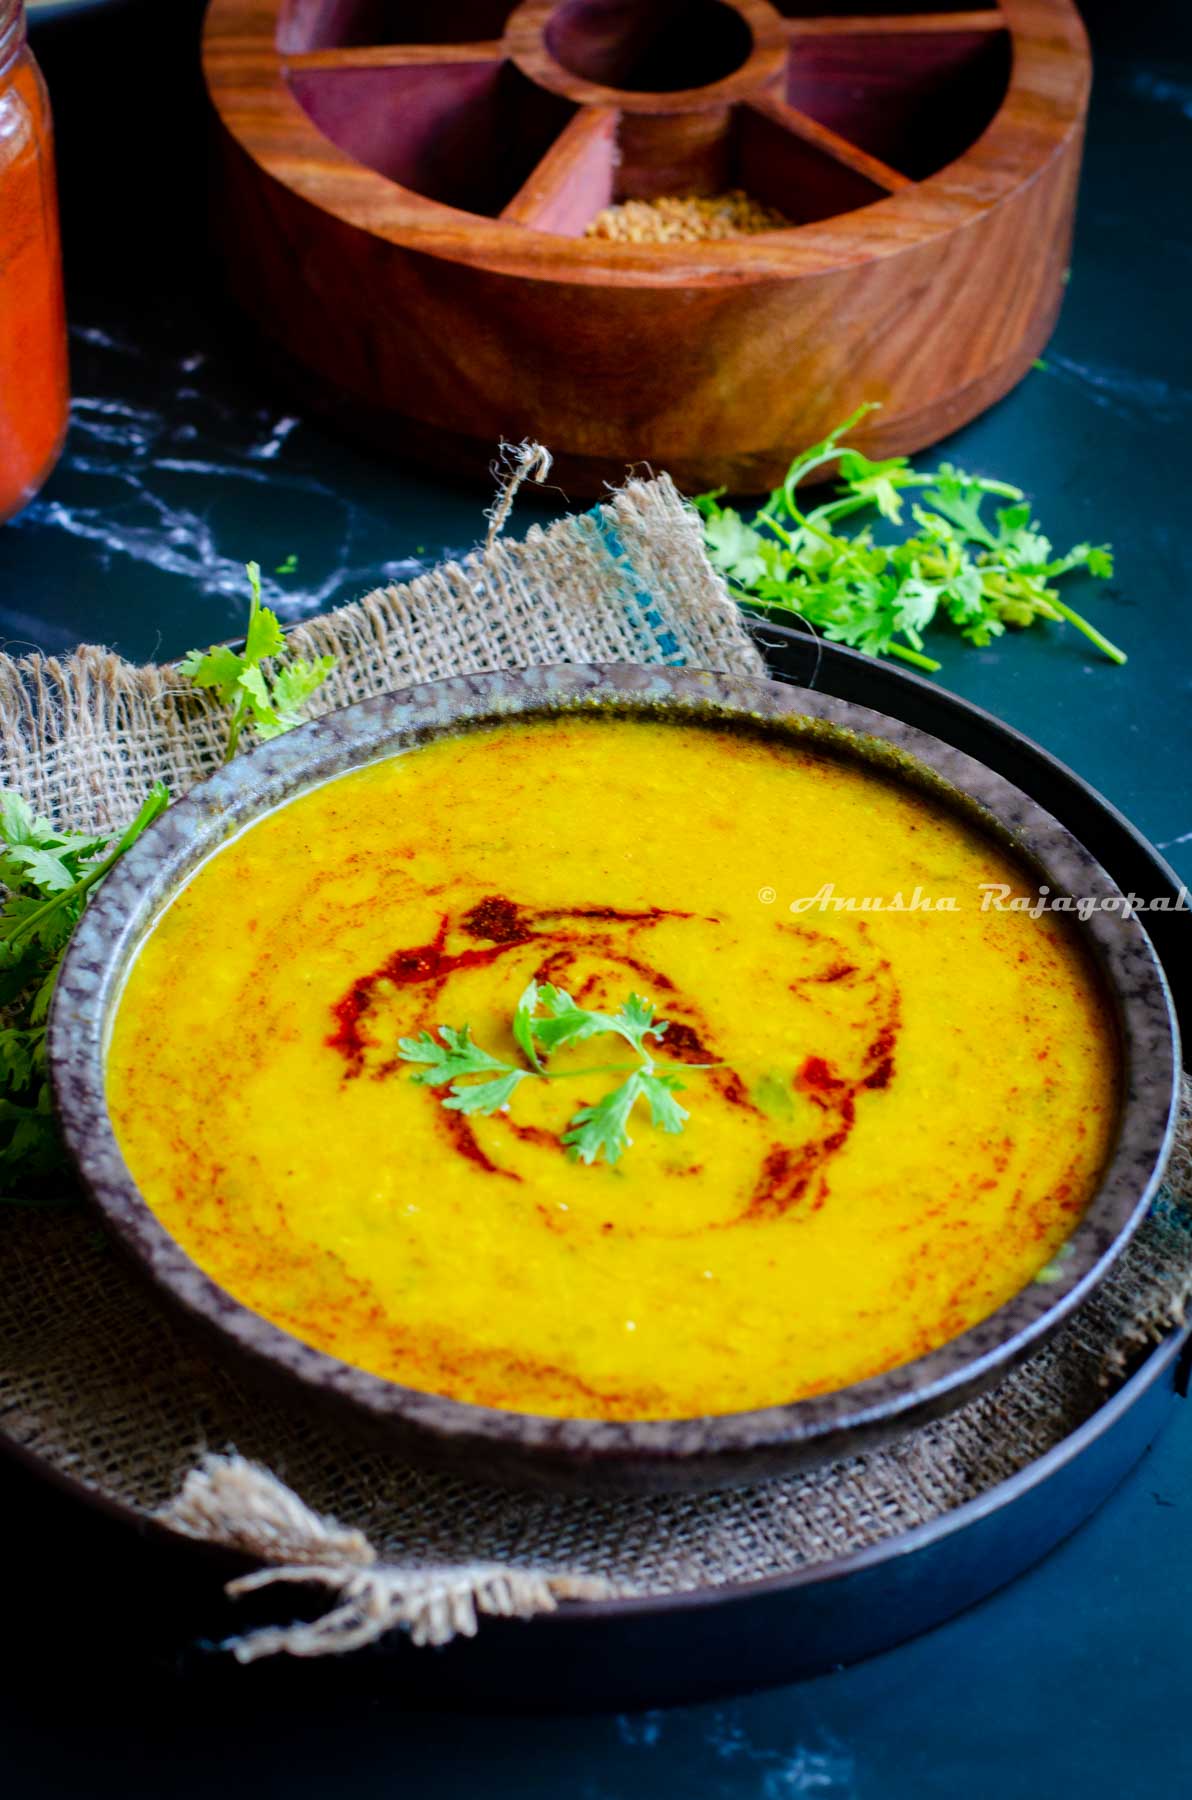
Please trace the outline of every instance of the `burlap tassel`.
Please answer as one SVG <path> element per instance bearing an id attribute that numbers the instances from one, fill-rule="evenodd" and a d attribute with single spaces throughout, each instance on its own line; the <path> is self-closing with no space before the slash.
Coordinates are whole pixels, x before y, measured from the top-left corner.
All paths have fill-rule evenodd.
<path id="1" fill-rule="evenodd" d="M 396 1628 L 406 1629 L 415 1645 L 440 1645 L 457 1635 L 475 1636 L 480 1614 L 525 1618 L 555 1609 L 560 1599 L 601 1599 L 613 1590 L 599 1578 L 521 1570 L 489 1563 L 410 1568 L 381 1563 L 366 1536 L 308 1508 L 293 1491 L 263 1467 L 233 1454 L 207 1456 L 186 1478 L 176 1498 L 155 1514 L 160 1522 L 188 1536 L 258 1557 L 268 1566 L 228 1582 L 224 1591 L 232 1598 L 281 1584 L 321 1586 L 338 1602 L 316 1620 L 262 1628 L 223 1644 L 243 1664 L 278 1653 L 307 1658 L 343 1654 L 370 1645 Z"/>
<path id="2" fill-rule="evenodd" d="M 552 455 L 546 447 L 534 441 L 525 440 L 519 445 L 513 445 L 501 440 L 497 458 L 490 466 L 490 473 L 497 485 L 493 503 L 484 511 L 489 522 L 485 543 L 486 552 L 491 551 L 508 518 L 519 488 L 526 479 L 531 477 L 539 486 L 546 482 L 553 463 Z"/>

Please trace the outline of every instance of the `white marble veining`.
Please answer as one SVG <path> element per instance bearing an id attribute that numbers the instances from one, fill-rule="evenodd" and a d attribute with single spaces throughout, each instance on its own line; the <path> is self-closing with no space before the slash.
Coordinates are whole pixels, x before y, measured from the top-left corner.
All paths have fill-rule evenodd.
<path id="1" fill-rule="evenodd" d="M 1192 406 L 1192 389 L 1153 375 L 1141 375 L 1129 370 L 1101 363 L 1094 367 L 1050 350 L 1042 366 L 1042 372 L 1080 389 L 1093 404 L 1127 418 L 1147 417 L 1165 422 L 1174 422 Z"/>
<path id="2" fill-rule="evenodd" d="M 142 345 L 99 325 L 83 324 L 72 330 L 76 382 L 67 448 L 48 487 L 14 521 L 11 529 L 51 546 L 68 538 L 94 547 L 91 566 L 105 585 L 138 567 L 184 582 L 190 611 L 199 595 L 226 602 L 211 611 L 211 636 L 233 632 L 246 600 L 245 561 L 256 558 L 262 563 L 264 597 L 285 620 L 298 620 L 387 582 L 407 580 L 445 553 L 378 556 L 376 544 L 388 534 L 376 507 L 351 497 L 349 484 L 324 479 L 302 446 L 303 422 L 289 411 L 244 403 L 205 350 L 186 347 L 163 359 L 160 346 Z M 3 631 L 11 640 L 26 630 L 34 641 L 46 640 L 45 619 L 22 611 L 14 592 L 0 595 Z M 317 533 L 317 552 L 310 554 L 311 532 Z"/>

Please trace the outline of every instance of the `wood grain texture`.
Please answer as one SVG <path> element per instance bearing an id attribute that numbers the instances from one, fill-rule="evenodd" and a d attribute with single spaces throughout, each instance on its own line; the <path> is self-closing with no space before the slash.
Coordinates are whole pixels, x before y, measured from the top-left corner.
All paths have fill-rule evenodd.
<path id="1" fill-rule="evenodd" d="M 867 398 L 883 404 L 858 440 L 871 451 L 914 450 L 975 415 L 1022 376 L 1047 339 L 1063 294 L 1089 82 L 1087 43 L 1070 0 L 1004 0 L 989 23 L 908 15 L 831 19 L 832 30 L 803 33 L 762 0 L 731 0 L 753 32 L 754 54 L 705 89 L 617 90 L 557 66 L 541 80 L 553 7 L 529 0 L 506 20 L 501 62 L 492 55 L 491 12 L 472 6 L 469 38 L 436 51 L 431 10 L 417 46 L 327 44 L 328 12 L 307 6 L 306 23 L 280 0 L 211 0 L 204 43 L 206 75 L 219 120 L 220 178 L 214 213 L 232 289 L 289 365 L 306 367 L 309 389 L 351 427 L 441 467 L 482 473 L 498 437 L 538 436 L 554 449 L 564 484 L 589 493 L 636 461 L 669 468 L 685 485 L 755 491 L 776 481 L 794 454 Z M 708 245 L 613 245 L 581 235 L 606 198 L 663 192 L 671 181 L 696 189 L 739 184 L 788 214 L 793 228 Z"/>
<path id="2" fill-rule="evenodd" d="M 885 37 L 964 32 L 992 32 L 1004 29 L 1005 21 L 997 6 L 988 9 L 950 12 L 851 16 L 816 16 L 787 19 L 786 32 L 791 39 L 880 34 Z"/>
<path id="3" fill-rule="evenodd" d="M 326 69 L 408 67 L 436 67 L 461 63 L 500 62 L 506 57 L 502 40 L 444 44 L 387 44 L 364 46 L 353 45 L 335 46 L 286 54 L 283 67 L 290 73 Z"/>

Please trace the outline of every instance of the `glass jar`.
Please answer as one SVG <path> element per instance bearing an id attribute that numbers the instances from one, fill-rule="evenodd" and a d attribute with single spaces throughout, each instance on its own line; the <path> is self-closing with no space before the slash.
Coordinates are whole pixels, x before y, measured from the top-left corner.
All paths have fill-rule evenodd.
<path id="1" fill-rule="evenodd" d="M 24 0 L 0 0 L 0 522 L 21 509 L 49 475 L 61 450 L 67 422 L 69 398 L 66 337 L 50 111 L 43 79 L 27 43 Z"/>

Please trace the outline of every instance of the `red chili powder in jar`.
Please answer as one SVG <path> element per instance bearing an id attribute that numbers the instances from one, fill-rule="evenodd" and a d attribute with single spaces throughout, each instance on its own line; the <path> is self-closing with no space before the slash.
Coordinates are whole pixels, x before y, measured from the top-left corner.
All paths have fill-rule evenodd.
<path id="1" fill-rule="evenodd" d="M 24 0 L 0 0 L 0 521 L 12 516 L 33 496 L 56 463 L 66 429 L 69 399 L 66 338 L 50 109 L 42 77 L 26 41 Z"/>

